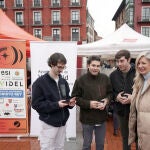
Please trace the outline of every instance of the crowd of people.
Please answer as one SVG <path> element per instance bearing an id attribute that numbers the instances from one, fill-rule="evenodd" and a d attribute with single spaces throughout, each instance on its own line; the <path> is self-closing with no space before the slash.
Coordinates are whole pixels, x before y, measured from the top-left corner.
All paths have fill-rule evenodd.
<path id="1" fill-rule="evenodd" d="M 150 150 L 150 144 L 149 142 L 150 132 L 149 128 L 150 124 L 150 85 L 150 52 L 146 52 L 140 53 L 136 60 L 135 64 L 131 63 L 130 51 L 126 50 L 119 50 L 115 56 L 116 68 L 111 72 L 109 76 L 101 72 L 100 69 L 102 65 L 102 61 L 99 56 L 90 56 L 87 61 L 87 72 L 76 79 L 71 95 L 69 95 L 70 89 L 66 80 L 62 78 L 61 73 L 64 69 L 67 61 L 64 55 L 60 53 L 55 53 L 50 56 L 48 60 L 48 66 L 50 67 L 50 71 L 37 79 L 32 86 L 32 106 L 38 113 L 42 128 L 40 135 L 40 142 L 41 150 L 64 150 L 65 133 L 66 129 L 66 123 L 69 117 L 69 109 L 71 109 L 77 104 L 80 108 L 80 121 L 82 125 L 83 143 L 82 150 L 90 150 L 94 132 L 96 146 L 96 150 L 104 150 L 104 145 L 106 130 L 106 123 L 108 115 L 108 111 L 107 108 L 113 100 L 113 103 L 114 135 L 117 135 L 118 128 L 120 128 L 122 140 L 122 150 L 131 150 L 132 143 L 136 143 L 136 150 Z"/>

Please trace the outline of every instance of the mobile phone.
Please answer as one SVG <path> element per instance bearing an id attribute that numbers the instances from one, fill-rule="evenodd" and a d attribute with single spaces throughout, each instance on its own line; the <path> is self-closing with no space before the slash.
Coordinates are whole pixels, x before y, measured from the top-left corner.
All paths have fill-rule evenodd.
<path id="1" fill-rule="evenodd" d="M 62 102 L 68 104 L 69 102 L 70 101 L 66 100 Z"/>
<path id="2" fill-rule="evenodd" d="M 128 98 L 128 94 L 127 96 L 125 92 L 124 92 L 120 95 L 123 97 L 124 97 Z"/>
<path id="3" fill-rule="evenodd" d="M 100 103 L 103 103 L 106 102 L 102 99 L 101 101 L 100 99 Z"/>

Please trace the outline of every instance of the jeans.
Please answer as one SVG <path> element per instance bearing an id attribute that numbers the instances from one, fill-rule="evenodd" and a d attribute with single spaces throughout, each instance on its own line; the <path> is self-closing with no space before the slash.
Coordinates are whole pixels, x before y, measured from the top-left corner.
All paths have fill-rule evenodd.
<path id="1" fill-rule="evenodd" d="M 82 124 L 83 132 L 83 146 L 82 150 L 91 150 L 91 145 L 93 137 L 93 132 L 94 130 L 95 138 L 96 146 L 96 150 L 104 150 L 104 144 L 106 129 L 106 122 L 103 123 L 99 126 L 90 125 Z"/>
<path id="2" fill-rule="evenodd" d="M 129 118 L 125 116 L 122 116 L 118 115 L 119 120 L 120 124 L 120 126 L 122 138 L 123 150 L 131 150 L 131 146 L 128 145 L 128 137 L 129 133 L 128 124 Z"/>

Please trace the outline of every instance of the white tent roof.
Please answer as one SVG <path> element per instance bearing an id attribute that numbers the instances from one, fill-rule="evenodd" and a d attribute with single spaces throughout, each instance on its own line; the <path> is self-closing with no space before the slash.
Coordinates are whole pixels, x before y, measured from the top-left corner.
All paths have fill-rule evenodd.
<path id="1" fill-rule="evenodd" d="M 122 49 L 125 49 L 130 50 L 131 53 L 134 58 L 139 52 L 144 51 L 150 50 L 150 38 L 140 34 L 131 28 L 126 24 L 124 24 L 117 30 L 109 36 L 103 39 L 92 43 L 80 45 L 78 45 L 78 50 L 77 52 L 79 56 L 99 55 L 100 55 L 103 57 L 112 57 L 118 51 Z"/>

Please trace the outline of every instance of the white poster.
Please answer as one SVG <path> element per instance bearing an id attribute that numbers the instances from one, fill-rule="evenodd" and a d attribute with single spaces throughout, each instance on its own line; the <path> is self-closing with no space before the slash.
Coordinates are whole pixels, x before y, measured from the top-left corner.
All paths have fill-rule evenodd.
<path id="1" fill-rule="evenodd" d="M 58 52 L 63 53 L 67 60 L 66 69 L 63 71 L 62 76 L 68 81 L 70 88 L 71 92 L 72 91 L 73 85 L 76 78 L 76 74 L 77 54 L 77 46 L 76 42 L 33 42 L 30 44 L 31 54 L 31 71 L 32 83 L 40 76 L 47 72 L 50 69 L 47 63 L 49 56 L 55 52 Z M 66 132 L 67 139 L 76 137 L 76 109 L 74 106 L 74 108 L 70 110 L 70 117 L 67 123 L 67 134 Z M 33 136 L 38 136 L 40 133 L 40 123 L 37 112 L 36 111 L 32 109 L 31 112 L 31 131 L 30 135 Z"/>

